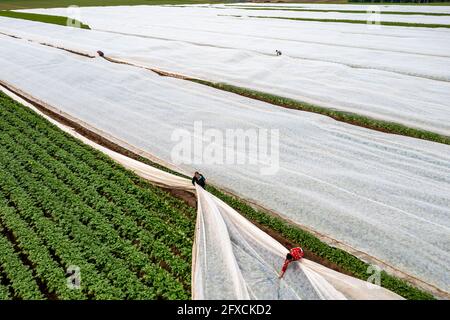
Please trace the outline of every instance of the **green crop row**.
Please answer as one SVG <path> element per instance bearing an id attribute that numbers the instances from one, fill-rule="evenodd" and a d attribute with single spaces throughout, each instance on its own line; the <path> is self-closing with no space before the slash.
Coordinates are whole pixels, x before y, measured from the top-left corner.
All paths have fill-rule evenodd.
<path id="1" fill-rule="evenodd" d="M 0 16 L 11 18 L 21 19 L 39 22 L 59 25 L 64 26 L 76 26 L 83 29 L 90 29 L 88 25 L 86 25 L 74 19 L 69 20 L 67 17 L 50 15 L 30 13 L 23 12 L 9 11 L 0 11 Z"/>
<path id="2" fill-rule="evenodd" d="M 53 265 L 60 270 L 61 276 L 57 278 L 59 289 L 69 290 L 65 285 L 66 281 L 64 274 L 64 266 L 76 265 L 83 270 L 83 285 L 86 289 L 83 295 L 99 297 L 106 299 L 120 299 L 125 297 L 124 292 L 107 281 L 100 273 L 95 270 L 95 266 L 84 259 L 82 252 L 76 245 L 74 241 L 70 241 L 69 237 L 63 233 L 61 229 L 54 225 L 52 217 L 46 216 L 44 211 L 36 206 L 28 191 L 19 186 L 21 181 L 15 180 L 5 169 L 5 167 L 0 166 L 0 187 L 4 197 L 4 201 L 11 202 L 16 209 L 9 216 L 7 211 L 2 216 L 6 227 L 14 234 L 25 253 L 28 254 L 30 249 L 25 241 L 29 237 L 35 238 L 34 249 L 38 252 L 44 254 L 45 249 L 49 250 L 48 257 L 54 261 Z M 50 287 L 49 290 L 50 294 L 56 292 L 59 297 L 66 298 L 67 296 L 59 291 L 54 292 Z M 62 266 L 58 264 L 51 255 L 52 250 L 62 263 Z M 12 164 L 8 169 L 8 171 L 14 170 Z M 77 290 L 70 290 L 70 294 L 77 292 Z M 49 282 L 49 279 L 43 278 L 42 281 Z M 39 184 L 35 182 L 35 186 L 39 188 Z M 71 222 L 67 221 L 68 227 Z M 33 256 L 30 260 L 34 262 Z M 6 154 L 1 154 L 2 158 Z"/>
<path id="3" fill-rule="evenodd" d="M 58 128 L 47 123 L 43 118 L 37 116 L 30 110 L 26 108 L 14 109 L 13 113 L 10 112 L 7 116 L 20 130 L 35 129 L 34 131 L 26 131 L 38 138 L 46 138 L 51 137 L 51 144 L 49 140 L 44 141 L 45 147 L 49 149 L 56 161 L 63 161 L 69 157 L 73 160 L 71 164 L 77 164 L 84 170 L 90 170 L 87 174 L 98 175 L 106 180 L 113 183 L 129 197 L 123 201 L 130 200 L 137 201 L 154 214 L 169 223 L 181 228 L 188 234 L 188 238 L 192 239 L 195 222 L 195 210 L 185 205 L 183 201 L 167 195 L 167 193 L 151 185 L 143 179 L 129 171 L 125 170 L 119 165 L 106 156 L 97 152 L 85 152 L 86 148 L 91 149 L 79 141 L 71 138 Z M 115 204 L 123 207 L 124 202 Z M 83 157 L 83 162 L 78 160 Z M 22 122 L 17 122 L 19 118 Z"/>
<path id="4" fill-rule="evenodd" d="M 54 209 L 58 207 L 55 207 L 55 203 L 50 203 L 49 205 L 50 207 L 45 209 L 50 210 L 56 211 Z M 34 192 L 33 194 L 39 195 L 39 190 L 35 188 L 36 189 L 30 189 L 30 191 Z M 47 201 L 49 201 L 47 200 L 52 198 L 49 198 L 52 195 L 48 193 L 46 194 L 42 194 L 42 196 L 46 196 Z M 88 244 L 90 249 L 91 247 L 92 249 L 92 244 Z M 68 225 L 70 225 L 71 221 L 70 220 Z M 7 159 L 6 156 L 5 159 Z M 63 212 L 62 212 L 63 214 L 65 213 Z M 11 160 L 10 158 L 9 160 Z"/>
<path id="5" fill-rule="evenodd" d="M 35 234 L 29 227 L 17 214 L 14 208 L 7 205 L 8 201 L 3 196 L 3 192 L 0 192 L 0 219 L 3 225 L 13 233 L 17 240 L 18 245 L 22 253 L 26 255 L 33 265 L 33 269 L 40 281 L 45 282 L 47 290 L 44 294 L 55 294 L 62 299 L 82 299 L 85 297 L 77 291 L 69 291 L 66 285 L 65 272 L 53 259 L 51 253 L 40 237 Z M 18 297 L 16 292 L 15 298 Z"/>
<path id="6" fill-rule="evenodd" d="M 0 265 L 4 271 L 4 273 L 8 276 L 14 290 L 21 299 L 42 299 L 43 297 L 29 267 L 23 264 L 20 258 L 13 248 L 13 246 L 2 234 L 4 230 L 0 224 Z M 2 291 L 0 286 L 0 298 L 7 292 L 5 287 Z"/>
<path id="7" fill-rule="evenodd" d="M 0 301 L 3 300 L 11 300 L 11 298 L 12 298 L 10 293 L 12 289 L 8 281 L 2 273 L 2 270 L 0 266 Z M 1 263 L 0 265 L 1 267 Z"/>
<path id="8" fill-rule="evenodd" d="M 173 198 L 159 188 L 151 187 L 133 174 L 114 163 L 105 156 L 67 135 L 28 109 L 0 94 L 0 202 L 4 208 L 0 214 L 0 222 L 8 232 L 14 235 L 19 252 L 29 259 L 34 275 L 44 288 L 42 293 L 48 298 L 67 299 L 147 299 L 152 298 L 175 299 L 188 299 L 190 291 L 191 254 L 195 212 L 181 201 Z M 64 271 L 70 264 L 80 267 L 82 276 L 81 290 L 67 290 Z M 20 291 L 15 289 L 15 281 L 11 281 L 15 299 L 21 297 Z M 9 288 L 3 285 L 2 296 L 9 296 Z M 11 275 L 3 268 L 3 273 Z"/>
<path id="9" fill-rule="evenodd" d="M 97 210 L 117 211 L 120 206 L 124 207 L 126 211 L 121 213 L 134 216 L 140 224 L 145 224 L 147 230 L 154 229 L 159 235 L 159 239 L 167 238 L 167 243 L 171 245 L 177 244 L 187 247 L 192 247 L 192 231 L 188 227 L 193 227 L 193 223 L 177 225 L 169 227 L 167 221 L 157 216 L 166 213 L 162 210 L 152 215 L 145 214 L 149 211 L 153 213 L 152 209 L 147 208 L 135 201 L 120 189 L 115 187 L 108 178 L 102 175 L 98 175 L 84 164 L 58 148 L 49 147 L 50 140 L 45 137 L 39 137 L 35 136 L 33 140 L 27 138 L 28 129 L 25 127 L 20 131 L 25 136 L 18 135 L 15 138 L 17 141 L 16 147 L 27 143 L 24 147 L 35 154 L 40 157 L 39 162 L 49 168 L 54 167 L 53 170 L 57 176 L 55 183 L 59 183 L 62 181 L 73 188 L 75 192 L 84 196 L 85 202 L 89 203 L 93 206 L 97 206 Z M 177 216 L 177 211 L 173 212 L 168 212 L 167 217 L 173 216 Z M 20 126 L 20 122 L 15 122 L 15 126 Z M 190 249 L 185 255 L 190 255 Z M 178 213 L 181 222 L 181 217 Z"/>
<path id="10" fill-rule="evenodd" d="M 172 269 L 173 273 L 182 275 L 185 273 L 189 274 L 190 265 L 170 254 L 170 249 L 164 246 L 160 240 L 152 238 L 150 234 L 146 236 L 145 230 L 138 230 L 138 226 L 125 218 L 119 210 L 112 206 L 104 208 L 98 204 L 106 202 L 99 199 L 94 200 L 95 208 L 90 208 L 73 196 L 71 190 L 61 183 L 62 179 L 70 177 L 70 172 L 64 172 L 64 168 L 56 165 L 54 169 L 61 173 L 60 179 L 51 176 L 48 171 L 38 165 L 32 167 L 32 172 L 38 174 L 49 182 L 54 187 L 41 197 L 39 195 L 42 189 L 30 189 L 31 194 L 36 195 L 40 198 L 45 198 L 47 202 L 39 205 L 52 213 L 59 213 L 57 220 L 61 222 L 61 228 L 70 223 L 73 229 L 77 224 L 79 229 L 71 233 L 72 237 L 78 239 L 77 244 L 85 243 L 83 250 L 88 256 L 94 256 L 98 259 L 105 259 L 115 266 L 115 270 L 123 269 L 121 273 L 127 273 L 127 268 L 122 266 L 124 261 L 129 264 L 137 260 L 142 266 L 149 262 L 130 242 L 136 241 L 159 261 L 164 259 Z M 81 180 L 74 180 L 72 186 L 77 186 L 77 191 L 84 194 L 87 198 L 92 198 L 95 191 Z M 110 259 L 105 248 L 98 247 L 95 253 L 96 246 L 99 242 L 114 247 L 114 254 L 119 255 L 129 254 L 123 257 L 122 262 Z M 119 228 L 127 231 L 130 235 L 128 241 L 125 242 L 111 224 L 116 221 Z M 82 229 L 86 230 L 85 235 L 90 238 L 93 234 L 97 236 L 97 241 L 79 239 L 78 233 L 82 232 Z M 64 208 L 64 201 L 59 199 L 69 196 L 74 208 Z M 36 158 L 40 163 L 53 164 L 57 163 L 49 158 Z M 17 140 L 12 144 L 10 154 L 14 156 L 12 148 L 19 149 Z M 160 233 L 162 222 L 151 226 Z M 169 288 L 175 289 L 166 282 L 162 287 L 163 291 Z M 30 152 L 40 151 L 32 148 L 39 148 L 32 145 L 28 145 Z M 109 277 L 113 277 L 113 272 L 102 269 Z M 79 219 L 86 219 L 87 227 L 80 223 Z M 74 220 L 64 222 L 72 213 Z M 131 292 L 132 284 L 125 286 L 128 288 L 127 293 Z M 140 298 L 136 296 L 127 296 L 133 299 Z M 113 216 L 111 211 L 116 211 L 117 215 Z M 130 274 L 128 279 L 132 279 L 134 275 Z M 163 278 L 165 272 L 161 270 Z M 57 192 L 57 196 L 51 194 Z M 107 218 L 111 216 L 111 222 Z M 116 282 L 116 286 L 122 286 Z M 180 286 L 175 283 L 175 287 Z M 26 184 L 25 180 L 22 185 Z"/>

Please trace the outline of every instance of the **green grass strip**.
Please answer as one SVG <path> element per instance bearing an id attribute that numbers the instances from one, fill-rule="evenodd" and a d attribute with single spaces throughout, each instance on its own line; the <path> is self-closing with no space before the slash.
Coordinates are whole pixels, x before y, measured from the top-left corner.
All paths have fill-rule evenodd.
<path id="1" fill-rule="evenodd" d="M 83 29 L 90 29 L 89 26 L 84 24 L 77 20 L 73 19 L 70 20 L 72 24 L 68 24 L 68 17 L 48 15 L 29 13 L 22 12 L 6 11 L 0 11 L 0 16 L 19 19 L 34 21 L 39 22 L 52 24 L 64 26 L 73 27 L 78 26 Z"/>
<path id="2" fill-rule="evenodd" d="M 121 280 L 120 274 L 129 273 L 122 262 L 116 259 L 124 260 L 133 272 L 139 272 L 151 288 L 156 288 L 159 297 L 170 299 L 176 298 L 188 299 L 190 291 L 187 287 L 190 283 L 192 239 L 195 221 L 179 226 L 194 217 L 184 217 L 183 209 L 194 211 L 179 199 L 175 199 L 155 186 L 146 185 L 138 187 L 124 177 L 139 178 L 100 152 L 84 144 L 37 115 L 32 110 L 21 105 L 0 92 L 0 128 L 2 143 L 0 160 L 0 175 L 6 172 L 12 174 L 10 184 L 5 186 L 6 179 L 0 178 L 0 186 L 3 185 L 3 191 L 15 190 L 14 183 L 25 190 L 33 204 L 45 212 L 50 213 L 62 238 L 69 234 L 65 229 L 66 219 L 70 219 L 70 241 L 76 241 L 72 254 L 79 244 L 80 254 L 87 260 L 89 256 L 96 257 L 92 262 L 97 266 L 108 260 L 110 265 L 117 265 L 121 269 L 114 267 L 118 274 L 106 273 L 115 283 Z M 33 162 L 33 166 L 29 171 L 39 177 L 38 185 L 34 177 L 29 177 L 24 165 Z M 102 255 L 105 250 L 118 251 L 114 260 Z M 175 273 L 186 279 L 188 285 L 184 288 L 175 278 Z M 159 261 L 164 261 L 171 268 L 172 274 L 159 267 Z M 142 191 L 142 197 L 138 200 L 131 195 L 131 189 Z M 171 254 L 171 248 L 177 248 L 183 258 Z M 145 292 L 141 289 L 135 290 L 130 286 L 130 294 L 140 294 Z M 136 248 L 131 241 L 139 241 L 143 248 Z M 97 245 L 100 238 L 104 246 L 101 252 Z M 144 207 L 142 201 L 148 201 L 151 207 Z M 136 286 L 138 282 L 132 277 L 128 277 Z M 101 233 L 90 233 L 89 230 L 103 231 Z M 68 200 L 72 206 L 65 206 Z M 97 166 L 91 167 L 93 160 Z M 189 232 L 182 235 L 184 229 Z"/>
<path id="3" fill-rule="evenodd" d="M 4 285 L 0 283 L 0 301 L 3 300 L 11 300 L 11 299 L 9 291 L 9 286 Z"/>
<path id="4" fill-rule="evenodd" d="M 376 119 L 353 113 L 331 109 L 314 105 L 283 97 L 254 90 L 223 83 L 217 83 L 195 79 L 189 79 L 191 81 L 240 95 L 272 104 L 293 109 L 321 114 L 332 118 L 339 121 L 371 129 L 388 133 L 401 135 L 450 145 L 450 137 L 425 130 L 413 128 L 397 123 Z"/>
<path id="5" fill-rule="evenodd" d="M 363 24 L 368 24 L 368 21 L 364 20 L 339 19 L 327 19 L 305 18 L 279 17 L 267 16 L 247 16 L 250 18 L 278 19 L 286 20 L 301 21 L 323 22 L 340 23 Z M 450 24 L 436 24 L 414 23 L 401 22 L 381 21 L 376 22 L 380 25 L 388 26 L 411 27 L 437 28 L 450 28 Z"/>

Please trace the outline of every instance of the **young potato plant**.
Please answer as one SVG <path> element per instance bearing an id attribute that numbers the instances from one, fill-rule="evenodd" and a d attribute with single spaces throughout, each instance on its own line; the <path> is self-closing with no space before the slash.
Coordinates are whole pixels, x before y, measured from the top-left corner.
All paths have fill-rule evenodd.
<path id="1" fill-rule="evenodd" d="M 107 157 L 67 135 L 38 115 L 0 93 L 0 250 L 5 253 L 0 258 L 0 299 L 190 299 L 191 256 L 195 223 L 195 211 L 167 193 L 144 182 L 132 173 L 117 165 Z M 74 289 L 67 285 L 67 270 L 68 266 L 77 266 L 81 272 L 80 289 Z"/>

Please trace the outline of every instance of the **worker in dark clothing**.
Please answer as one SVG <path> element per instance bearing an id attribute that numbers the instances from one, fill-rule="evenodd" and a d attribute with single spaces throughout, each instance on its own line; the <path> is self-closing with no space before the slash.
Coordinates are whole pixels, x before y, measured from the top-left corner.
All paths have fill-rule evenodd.
<path id="1" fill-rule="evenodd" d="M 204 190 L 206 185 L 206 180 L 204 176 L 198 172 L 195 172 L 194 177 L 192 179 L 192 183 L 193 185 L 197 184 L 201 186 Z"/>
<path id="2" fill-rule="evenodd" d="M 292 248 L 288 254 L 287 253 L 286 258 L 279 276 L 279 278 L 282 278 L 287 269 L 288 266 L 291 262 L 300 260 L 303 256 L 304 254 L 302 248 L 298 247 L 294 248 Z"/>

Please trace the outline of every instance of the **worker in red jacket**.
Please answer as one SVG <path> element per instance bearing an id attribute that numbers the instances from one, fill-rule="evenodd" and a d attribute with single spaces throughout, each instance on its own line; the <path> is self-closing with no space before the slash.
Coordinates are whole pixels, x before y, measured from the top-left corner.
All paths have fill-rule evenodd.
<path id="1" fill-rule="evenodd" d="M 279 276 L 280 280 L 283 276 L 290 262 L 291 263 L 293 261 L 297 261 L 301 259 L 304 255 L 302 248 L 298 247 L 294 247 L 296 248 L 292 248 L 288 254 L 286 255 L 286 259 L 284 263 L 281 271 Z"/>

